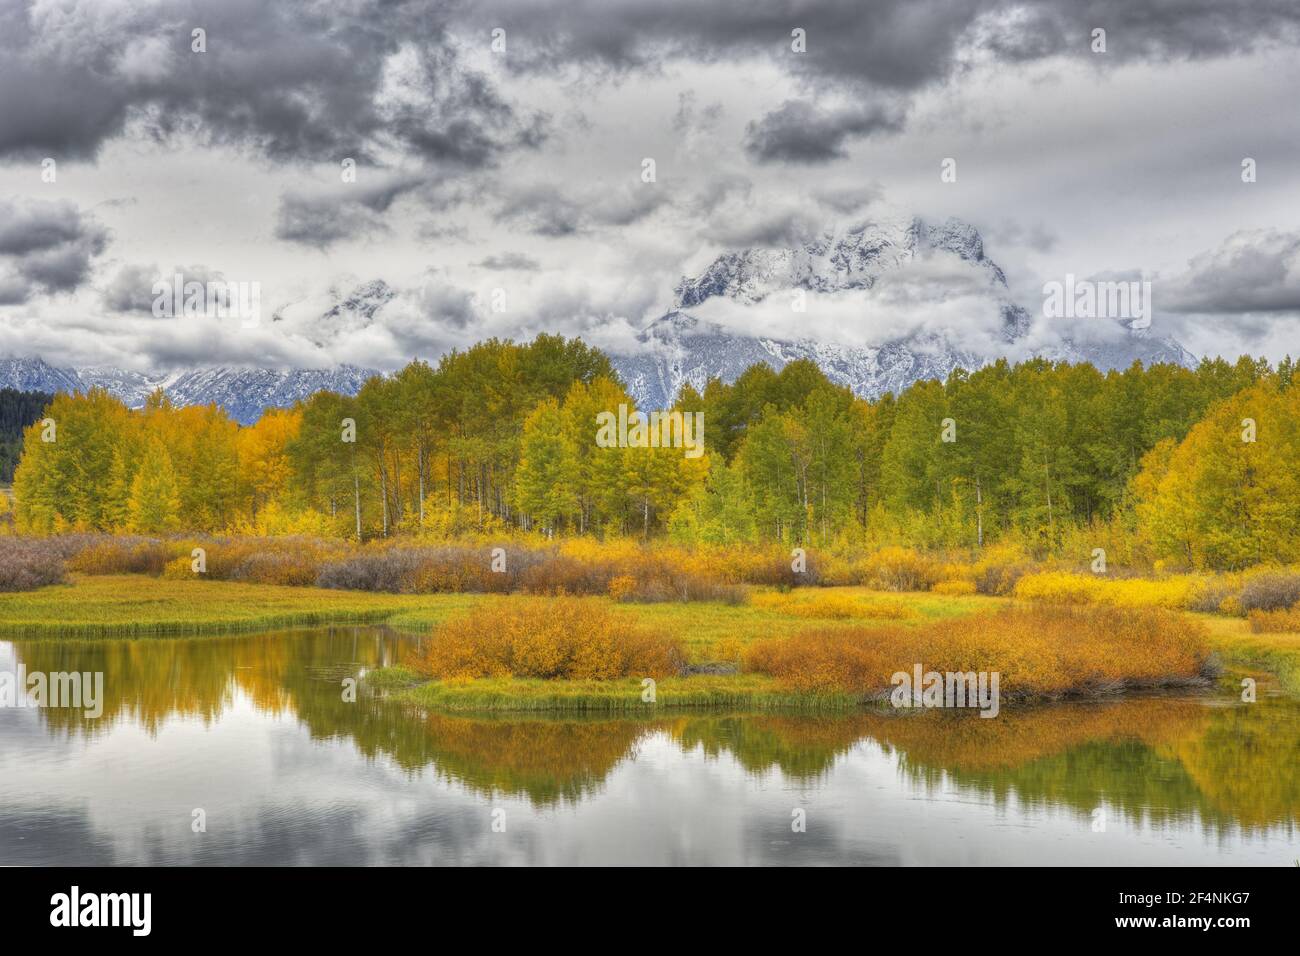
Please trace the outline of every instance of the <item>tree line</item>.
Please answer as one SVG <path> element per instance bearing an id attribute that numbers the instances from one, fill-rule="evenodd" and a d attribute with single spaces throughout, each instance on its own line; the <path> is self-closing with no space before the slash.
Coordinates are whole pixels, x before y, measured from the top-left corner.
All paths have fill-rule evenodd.
<path id="1" fill-rule="evenodd" d="M 79 529 L 157 534 L 176 531 L 324 534 L 367 539 L 417 534 L 448 537 L 521 531 L 550 535 L 628 535 L 720 544 L 776 540 L 792 545 L 860 547 L 895 542 L 930 548 L 971 549 L 1011 539 L 1041 554 L 1074 547 L 1090 536 L 1139 555 L 1207 568 L 1300 558 L 1300 489 L 1292 476 L 1300 447 L 1300 412 L 1292 362 L 1204 360 L 1195 370 L 1167 364 L 1103 372 L 1087 364 L 1000 361 L 868 401 L 831 382 L 813 362 L 752 366 L 730 385 L 717 379 L 681 389 L 673 410 L 703 414 L 705 455 L 693 458 L 674 447 L 599 447 L 596 416 L 634 404 L 606 356 L 578 340 L 544 334 L 527 343 L 492 340 L 367 381 L 356 397 L 321 391 L 288 410 L 268 409 L 256 424 L 241 428 L 216 406 L 176 408 L 159 392 L 134 412 L 102 391 L 54 397 L 42 414 L 57 425 L 53 440 L 42 440 L 40 421 L 27 428 L 14 485 L 19 529 L 40 534 Z"/>

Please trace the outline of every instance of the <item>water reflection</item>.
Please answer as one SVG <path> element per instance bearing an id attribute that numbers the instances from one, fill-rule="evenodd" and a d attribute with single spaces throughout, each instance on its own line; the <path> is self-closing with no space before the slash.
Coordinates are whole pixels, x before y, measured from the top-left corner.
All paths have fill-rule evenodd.
<path id="1" fill-rule="evenodd" d="M 1088 825 L 1099 806 L 1112 815 L 1114 832 L 1166 838 L 1154 848 L 1120 844 L 1139 861 L 1191 846 L 1198 863 L 1247 850 L 1271 863 L 1296 857 L 1294 826 L 1300 813 L 1300 703 L 1272 695 L 1246 706 L 1217 694 L 1006 708 L 995 721 L 967 714 L 862 712 L 835 717 L 750 714 L 678 714 L 645 719 L 475 718 L 414 712 L 372 695 L 346 701 L 343 680 L 402 659 L 409 639 L 377 628 L 345 628 L 208 639 L 0 644 L 0 670 L 105 672 L 104 716 L 90 721 L 78 710 L 0 711 L 0 862 L 817 862 L 951 862 L 938 847 L 906 845 L 926 805 L 951 814 L 956 840 L 972 837 L 965 862 L 1017 862 L 1068 834 L 1080 863 L 1103 849 Z M 527 839 L 483 843 L 487 807 L 517 806 Z M 789 834 L 789 807 L 818 804 L 822 826 L 802 840 Z M 212 805 L 213 839 L 196 839 L 188 827 L 190 808 Z M 1010 820 L 1034 834 L 983 840 Z M 589 826 L 559 825 L 555 813 L 590 815 Z M 1070 852 L 1055 852 L 1050 862 L 1069 862 Z M 1095 861 L 1116 861 L 1114 846 Z M 641 843 L 659 827 L 659 844 Z"/>

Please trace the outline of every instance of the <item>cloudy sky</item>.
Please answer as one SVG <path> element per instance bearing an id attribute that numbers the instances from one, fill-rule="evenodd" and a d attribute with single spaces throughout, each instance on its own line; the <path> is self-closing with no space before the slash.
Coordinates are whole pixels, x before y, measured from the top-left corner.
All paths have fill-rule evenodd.
<path id="1" fill-rule="evenodd" d="M 206 362 L 317 367 L 342 360 L 386 369 L 486 337 L 564 331 L 617 350 L 671 304 L 674 285 L 728 249 L 795 243 L 825 229 L 889 217 L 960 218 L 976 225 L 1019 302 L 1037 314 L 1044 282 L 1074 276 L 1143 276 L 1155 285 L 1155 327 L 1199 354 L 1300 353 L 1300 56 L 1300 6 L 1292 0 L 1049 0 L 1014 4 L 992 0 L 709 0 L 490 0 L 474 3 L 206 0 L 0 0 L 0 355 L 40 355 L 56 365 L 112 364 L 154 373 Z M 153 283 L 174 276 L 261 283 L 261 322 L 152 316 Z M 332 326 L 320 318 L 338 299 L 379 278 L 396 292 L 370 327 Z M 940 162 L 956 159 L 957 182 L 941 182 Z M 1244 158 L 1256 161 L 1257 182 L 1242 182 Z M 1106 29 L 1106 52 L 1093 52 L 1093 29 Z M 832 321 L 863 337 L 843 308 Z M 194 52 L 193 30 L 205 30 L 206 51 Z M 655 182 L 643 182 L 644 159 L 654 159 Z M 344 182 L 344 161 L 355 162 L 355 182 Z"/>

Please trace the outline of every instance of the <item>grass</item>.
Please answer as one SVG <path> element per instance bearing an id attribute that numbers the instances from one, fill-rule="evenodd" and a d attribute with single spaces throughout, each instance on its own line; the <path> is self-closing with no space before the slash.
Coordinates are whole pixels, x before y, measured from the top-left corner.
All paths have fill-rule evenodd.
<path id="1" fill-rule="evenodd" d="M 1252 631 L 1251 623 L 1245 620 L 1204 614 L 1194 615 L 1205 622 L 1212 647 L 1226 665 L 1241 670 L 1262 670 L 1276 675 L 1282 688 L 1291 694 L 1300 695 L 1300 633 L 1257 633 Z"/>
<path id="2" fill-rule="evenodd" d="M 849 710 L 857 706 L 857 699 L 849 694 L 815 694 L 792 692 L 759 673 L 728 675 L 700 675 L 662 679 L 656 683 L 654 703 L 644 702 L 642 681 L 635 678 L 601 681 L 488 678 L 465 682 L 434 681 L 393 691 L 394 699 L 441 712 L 551 712 L 654 715 L 667 710 L 726 708 L 815 712 Z M 412 673 L 403 668 L 396 679 L 379 671 L 367 676 L 367 680 L 377 678 L 377 686 L 392 686 Z"/>
<path id="3" fill-rule="evenodd" d="M 425 631 L 450 617 L 493 602 L 516 600 L 512 597 L 464 594 L 394 594 L 209 580 L 169 580 L 140 575 L 73 575 L 67 583 L 29 591 L 0 593 L 0 636 L 31 638 L 85 638 L 197 635 L 341 623 L 382 623 L 399 628 Z M 794 632 L 808 624 L 807 616 L 752 606 L 703 602 L 617 603 L 605 598 L 582 598 L 647 627 L 668 630 L 680 638 L 691 663 L 724 659 L 713 654 L 726 642 L 742 647 L 754 638 Z M 1006 603 L 999 598 L 953 597 L 919 593 L 899 597 L 916 613 L 906 624 L 959 615 Z M 836 592 L 868 604 L 882 596 L 863 588 L 837 588 Z"/>
<path id="4" fill-rule="evenodd" d="M 490 602 L 511 602 L 515 597 L 449 594 L 425 595 L 379 593 L 204 580 L 166 580 L 141 575 L 71 576 L 68 583 L 25 592 L 0 593 L 0 637 L 66 639 L 201 635 L 340 623 L 379 623 L 426 632 L 433 626 Z M 847 600 L 878 608 L 882 601 L 900 601 L 912 612 L 910 617 L 866 622 L 859 618 L 810 620 L 798 605 L 815 597 L 758 590 L 778 597 L 740 606 L 706 602 L 622 603 L 603 598 L 583 598 L 645 627 L 673 634 L 681 641 L 688 663 L 736 662 L 755 640 L 793 635 L 813 627 L 823 631 L 883 626 L 903 632 L 935 622 L 996 610 L 1018 603 L 1005 598 L 916 592 L 885 595 L 862 587 L 832 588 L 838 606 Z M 410 687 L 411 678 L 398 669 L 391 674 L 376 671 L 368 680 L 390 680 L 395 694 L 450 710 L 589 710 L 595 712 L 636 712 L 642 707 L 640 682 L 567 682 L 500 679 Z M 817 698 L 783 689 L 774 679 L 760 674 L 697 674 L 658 682 L 658 707 L 833 708 L 845 705 L 843 695 Z M 1228 666 L 1274 672 L 1287 692 L 1300 694 L 1300 634 L 1253 633 L 1246 619 L 1188 613 L 1206 624 L 1211 647 Z"/>
<path id="5" fill-rule="evenodd" d="M 405 611 L 418 610 L 422 621 L 439 620 L 481 601 L 483 597 L 467 595 L 422 596 L 343 591 L 222 581 L 162 580 L 140 575 L 73 576 L 69 583 L 25 592 L 0 593 L 0 635 L 7 637 L 84 639 L 212 634 L 338 623 L 384 623 Z"/>

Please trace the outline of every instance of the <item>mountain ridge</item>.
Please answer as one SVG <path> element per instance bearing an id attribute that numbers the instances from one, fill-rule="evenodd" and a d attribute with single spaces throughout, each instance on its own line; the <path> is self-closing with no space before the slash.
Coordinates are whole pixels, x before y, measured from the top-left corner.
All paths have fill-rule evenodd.
<path id="1" fill-rule="evenodd" d="M 814 361 L 831 380 L 870 400 L 928 378 L 944 379 L 957 367 L 974 369 L 1010 352 L 1018 358 L 1037 356 L 1056 361 L 1089 361 L 1102 370 L 1162 362 L 1192 366 L 1196 358 L 1174 340 L 1120 323 L 1099 340 L 1085 343 L 1066 333 L 1037 348 L 1029 344 L 1035 323 L 1029 312 L 1012 300 L 1003 269 L 985 255 L 983 239 L 976 227 L 951 217 L 935 226 L 915 217 L 903 220 L 866 221 L 831 230 L 787 247 L 756 247 L 720 253 L 696 277 L 683 276 L 673 290 L 673 307 L 641 329 L 637 351 L 610 354 L 611 361 L 639 407 L 667 408 L 686 383 L 701 391 L 711 376 L 730 383 L 750 366 L 763 361 L 777 370 L 800 358 Z M 739 331 L 695 314 L 721 302 L 743 308 L 760 307 L 772 297 L 798 290 L 818 296 L 869 295 L 886 280 L 892 281 L 934 263 L 985 298 L 991 322 L 982 351 L 955 337 L 951 328 L 920 326 L 871 344 L 847 344 L 806 335 L 787 338 Z M 319 369 L 210 365 L 154 376 L 110 366 L 56 367 L 38 357 L 0 359 L 0 385 L 32 391 L 77 392 L 101 386 L 132 407 L 140 407 L 151 392 L 160 387 L 178 405 L 217 403 L 244 425 L 255 421 L 267 407 L 286 407 L 324 388 L 352 395 L 377 371 L 348 364 Z M 397 293 L 381 278 L 360 284 L 312 324 L 317 346 L 349 329 L 369 327 Z"/>

